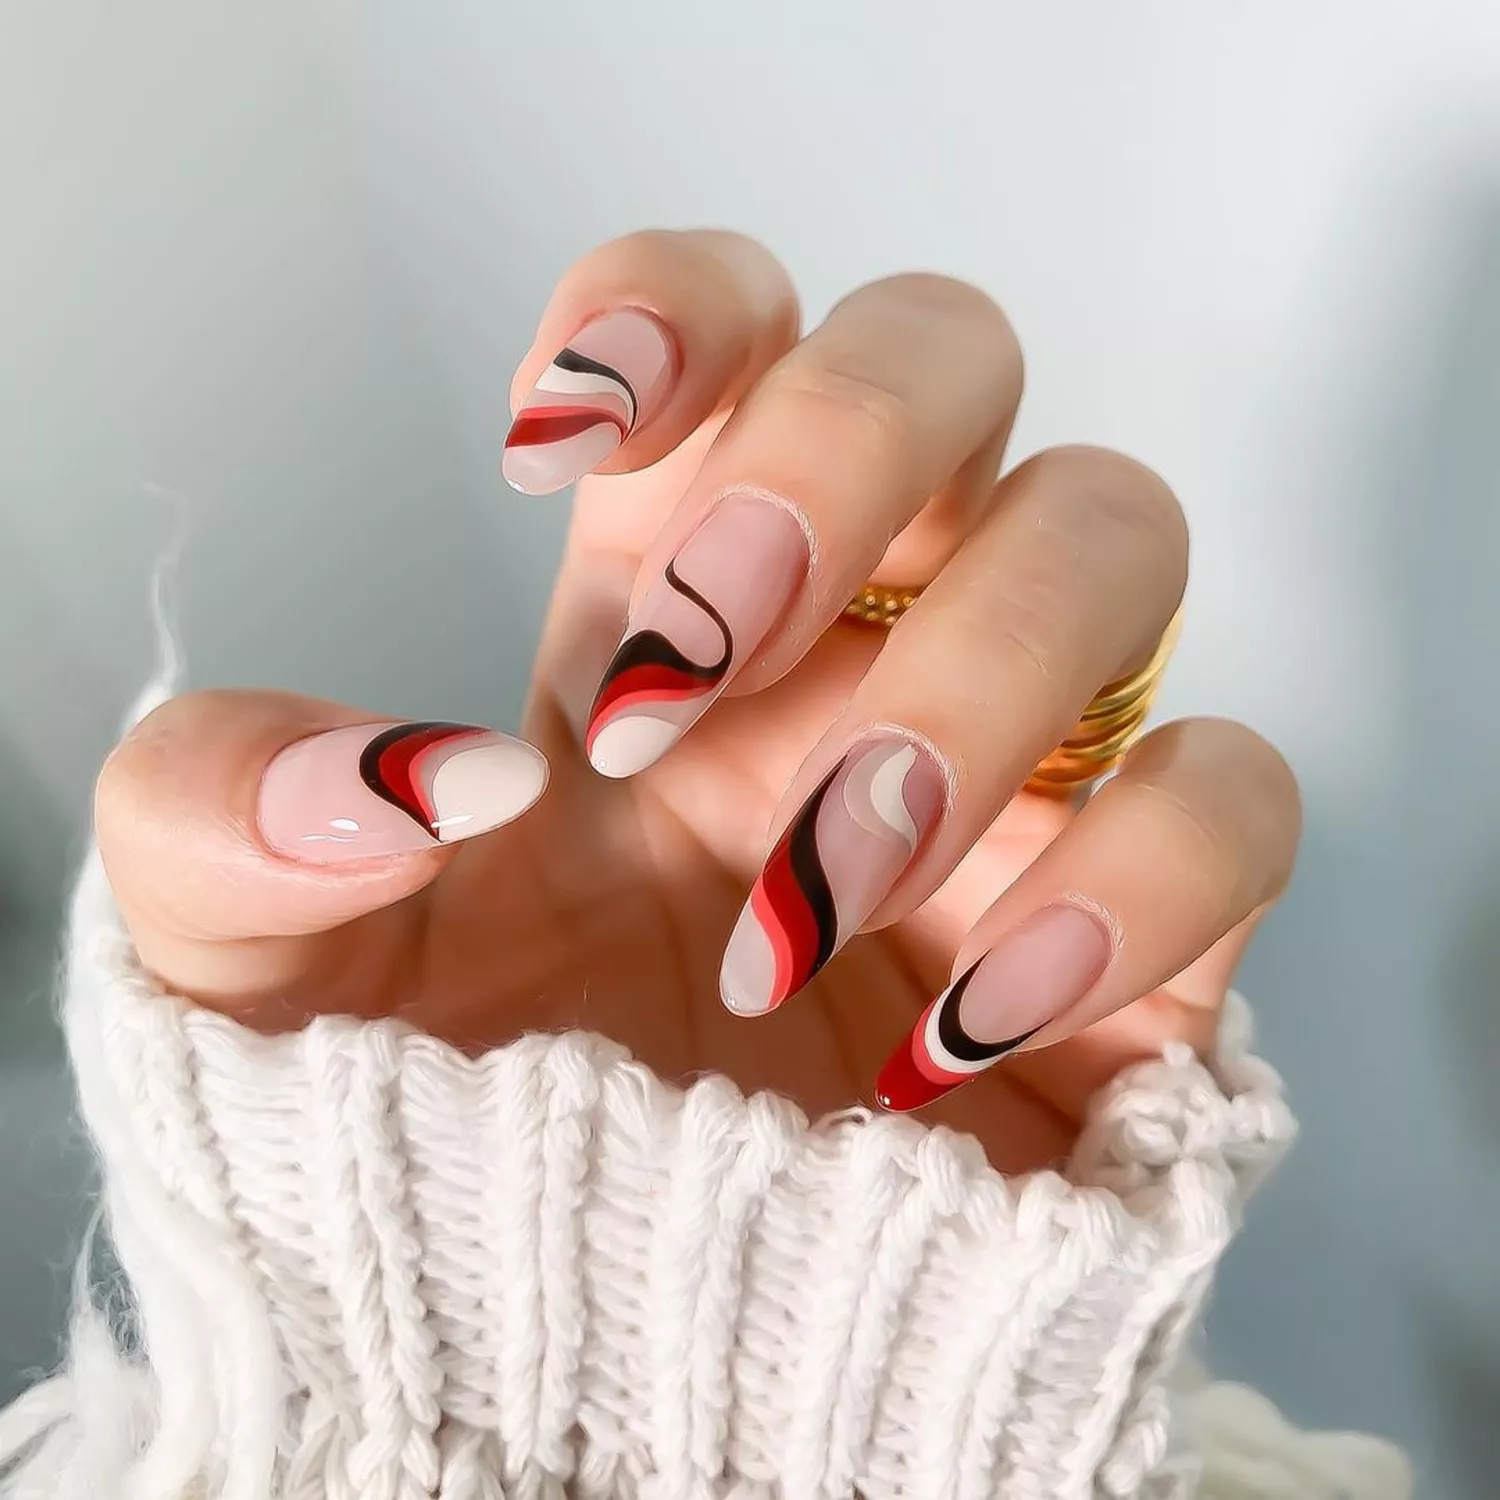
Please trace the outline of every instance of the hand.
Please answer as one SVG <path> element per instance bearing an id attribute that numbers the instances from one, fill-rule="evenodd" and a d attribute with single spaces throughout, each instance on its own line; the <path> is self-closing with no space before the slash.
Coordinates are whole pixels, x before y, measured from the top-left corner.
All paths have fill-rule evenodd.
<path id="1" fill-rule="evenodd" d="M 204 692 L 173 699 L 126 737 L 100 777 L 96 823 L 107 868 L 144 963 L 168 986 L 266 1029 L 298 1024 L 317 1011 L 396 1015 L 474 1049 L 533 1027 L 585 1026 L 614 1036 L 666 1076 L 712 1069 L 796 1096 L 814 1114 L 881 1093 L 979 1136 L 1002 1169 L 1040 1165 L 1066 1151 L 1089 1093 L 1122 1065 L 1177 1036 L 1204 1047 L 1252 923 L 1287 881 L 1300 822 L 1295 784 L 1280 756 L 1247 729 L 1225 721 L 1181 721 L 1152 733 L 1081 813 L 1017 791 L 1100 687 L 1145 662 L 1177 607 L 1187 575 L 1185 521 L 1162 479 L 1125 457 L 1084 447 L 1040 453 L 995 482 L 1022 387 L 1020 351 L 1002 312 L 976 289 L 930 275 L 902 276 L 857 289 L 804 339 L 787 274 L 757 245 L 727 233 L 646 233 L 603 247 L 567 273 L 517 374 L 506 476 L 532 492 L 560 488 L 584 472 L 523 728 L 536 750 L 479 729 L 413 727 L 334 704 L 270 693 Z M 840 617 L 868 577 L 928 587 L 891 632 Z"/>

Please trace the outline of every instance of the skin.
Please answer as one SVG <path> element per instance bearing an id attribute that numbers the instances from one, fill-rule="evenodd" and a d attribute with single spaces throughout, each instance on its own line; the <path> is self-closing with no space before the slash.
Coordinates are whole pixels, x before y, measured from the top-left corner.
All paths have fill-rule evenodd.
<path id="1" fill-rule="evenodd" d="M 1016 791 L 1102 683 L 1142 664 L 1177 606 L 1186 577 L 1186 532 L 1177 503 L 1159 477 L 1123 456 L 1082 448 L 1039 454 L 995 484 L 1022 383 L 1019 350 L 1000 310 L 975 289 L 935 277 L 902 277 L 857 291 L 804 341 L 787 276 L 761 247 L 732 235 L 645 233 L 601 248 L 564 276 L 514 381 L 517 405 L 551 357 L 591 315 L 625 305 L 655 312 L 678 344 L 679 379 L 664 403 L 580 490 L 521 731 L 552 763 L 546 796 L 518 822 L 460 845 L 320 868 L 272 853 L 259 838 L 254 807 L 263 769 L 277 751 L 309 733 L 390 716 L 276 693 L 200 692 L 177 698 L 150 716 L 113 753 L 100 778 L 95 819 L 106 865 L 145 965 L 170 987 L 267 1030 L 297 1025 L 319 1011 L 398 1015 L 461 1046 L 481 1049 L 533 1028 L 584 1026 L 616 1037 L 662 1074 L 685 1080 L 708 1068 L 797 1098 L 814 1115 L 870 1097 L 871 1079 L 931 997 L 1010 926 L 1051 901 L 1074 900 L 1100 913 L 1116 945 L 1105 979 L 1020 1052 L 939 1103 L 927 1117 L 975 1134 L 1004 1171 L 1049 1164 L 1067 1153 L 1090 1094 L 1124 1064 L 1178 1038 L 1206 1048 L 1235 965 L 1259 916 L 1287 882 L 1300 825 L 1296 786 L 1280 755 L 1245 727 L 1221 721 L 1183 721 L 1154 732 L 1084 813 Z M 579 750 L 580 727 L 633 593 L 637 596 L 728 485 L 768 488 L 796 505 L 816 542 L 808 582 L 719 702 L 662 761 L 625 782 L 595 775 Z M 929 739 L 950 772 L 950 808 L 913 865 L 858 938 L 802 992 L 768 1017 L 741 1020 L 720 1007 L 716 982 L 725 939 L 771 842 L 846 743 L 872 725 L 904 725 Z M 869 575 L 930 586 L 895 633 L 839 620 L 841 606 Z"/>

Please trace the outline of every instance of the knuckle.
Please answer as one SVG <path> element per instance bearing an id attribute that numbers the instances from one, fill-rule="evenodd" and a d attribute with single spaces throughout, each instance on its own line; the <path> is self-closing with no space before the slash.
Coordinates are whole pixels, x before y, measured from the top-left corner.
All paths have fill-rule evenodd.
<path id="1" fill-rule="evenodd" d="M 560 277 L 558 292 L 563 298 L 596 296 L 598 286 L 633 285 L 656 276 L 676 278 L 694 271 L 694 259 L 691 248 L 677 231 L 657 228 L 643 228 L 596 246 L 571 264 Z"/>
<path id="2" fill-rule="evenodd" d="M 163 761 L 165 740 L 169 733 L 176 699 L 156 709 L 127 732 L 106 757 L 95 782 L 93 811 L 96 838 L 106 853 L 141 822 L 147 789 L 157 778 L 156 773 Z"/>
<path id="3" fill-rule="evenodd" d="M 593 249 L 564 273 L 559 290 L 569 295 L 594 298 L 601 283 L 634 292 L 658 290 L 689 288 L 689 302 L 726 309 L 771 324 L 779 337 L 792 338 L 801 317 L 797 297 L 789 272 L 768 248 L 754 238 L 731 230 L 647 228 L 632 232 Z"/>
<path id="4" fill-rule="evenodd" d="M 1170 780 L 1150 778 L 1138 783 L 1138 790 L 1148 801 L 1151 817 L 1164 843 L 1179 850 L 1184 865 L 1192 869 L 1199 884 L 1221 893 L 1221 904 L 1233 907 L 1247 904 L 1236 897 L 1245 882 L 1245 850 L 1229 825 L 1209 815 L 1187 789 Z"/>
<path id="5" fill-rule="evenodd" d="M 134 789 L 130 766 L 133 731 L 110 751 L 99 771 L 94 787 L 93 814 L 95 836 L 101 845 L 107 846 L 113 842 L 119 830 L 131 821 Z"/>
<path id="6" fill-rule="evenodd" d="M 688 263 L 706 285 L 715 288 L 719 301 L 725 306 L 751 311 L 780 325 L 790 323 L 784 331 L 791 335 L 801 318 L 796 289 L 789 272 L 765 245 L 749 236 L 730 230 L 696 230 L 679 232 L 674 245 L 679 263 Z"/>
<path id="7" fill-rule="evenodd" d="M 202 725 L 238 696 L 233 690 L 199 690 L 170 698 L 129 729 L 108 754 L 96 779 L 94 793 L 95 827 L 101 846 L 139 828 L 166 804 L 177 787 L 183 768 L 199 750 L 199 732 Z"/>
<path id="8" fill-rule="evenodd" d="M 1237 800 L 1244 809 L 1247 820 L 1259 826 L 1273 820 L 1299 829 L 1302 815 L 1301 793 L 1295 772 L 1279 749 L 1262 735 L 1243 723 L 1225 718 L 1201 717 L 1188 719 L 1174 726 L 1184 736 L 1197 740 L 1196 760 L 1203 766 L 1206 776 L 1231 779 L 1237 791 Z"/>
<path id="9" fill-rule="evenodd" d="M 790 366 L 771 377 L 768 394 L 774 402 L 783 401 L 801 409 L 798 425 L 804 420 L 823 426 L 834 423 L 839 441 L 857 444 L 860 455 L 877 464 L 895 466 L 909 449 L 914 435 L 914 418 L 908 403 L 897 391 L 857 370 L 836 363 L 824 362 L 803 367 Z"/>
<path id="10" fill-rule="evenodd" d="M 651 255 L 659 253 L 675 254 L 682 241 L 680 231 L 659 227 L 645 227 L 630 232 L 595 249 L 592 254 L 601 257 L 608 254 L 638 254 Z"/>
<path id="11" fill-rule="evenodd" d="M 1098 681 L 1074 681 L 1090 674 L 1092 631 L 1089 616 L 1080 606 L 1083 591 L 1090 587 L 1090 578 L 1075 540 L 1065 528 L 1043 525 L 1031 529 L 1026 547 L 1014 549 L 1004 560 L 1003 571 L 990 586 L 996 630 L 1014 651 L 1030 657 L 1041 670 L 1039 675 L 1060 692 L 1070 696 L 1078 687 L 1089 693 L 1098 688 Z"/>
<path id="12" fill-rule="evenodd" d="M 790 274 L 773 252 L 760 240 L 737 231 L 722 229 L 700 229 L 686 232 L 693 246 L 706 255 L 748 279 L 768 279 L 791 286 Z"/>
<path id="13" fill-rule="evenodd" d="M 1063 653 L 1058 644 L 1053 614 L 1037 595 L 1031 602 L 1014 601 L 995 625 L 994 649 L 1007 661 L 1007 679 L 1013 674 L 1030 680 L 1018 685 L 1007 684 L 1008 691 L 1017 691 L 1040 702 L 1048 702 L 1058 697 L 1068 675 L 1063 669 Z"/>
<path id="14" fill-rule="evenodd" d="M 1302 828 L 1302 801 L 1296 775 L 1282 753 L 1261 735 L 1239 722 L 1220 718 L 1198 718 L 1176 721 L 1153 732 L 1132 751 L 1126 769 L 1186 841 L 1200 849 L 1200 867 L 1236 892 L 1236 902 L 1247 908 L 1277 896 L 1290 879 Z"/>
<path id="15" fill-rule="evenodd" d="M 1124 539 L 1144 544 L 1151 554 L 1169 565 L 1175 578 L 1186 578 L 1189 541 L 1185 512 L 1170 485 L 1151 467 L 1116 451 L 1082 445 L 1070 445 L 1043 450 L 1022 466 L 1031 482 L 1047 493 L 1052 502 L 1072 510 L 1089 530 L 1118 534 Z"/>
<path id="16" fill-rule="evenodd" d="M 1003 308 L 985 291 L 972 283 L 933 272 L 902 272 L 857 289 L 838 304 L 833 314 L 874 312 L 877 318 L 890 319 L 910 335 L 926 339 L 941 338 L 967 351 L 980 351 L 975 367 L 990 370 L 999 388 L 1019 390 L 1025 379 L 1020 342 Z"/>
<path id="17" fill-rule="evenodd" d="M 1301 792 L 1295 772 L 1278 748 L 1254 730 L 1238 722 L 1220 719 L 1196 721 L 1204 731 L 1213 730 L 1221 747 L 1217 763 L 1234 779 L 1242 818 L 1266 848 L 1277 891 L 1288 881 L 1302 832 L 1303 812 Z"/>
<path id="18" fill-rule="evenodd" d="M 965 324 L 979 323 L 989 328 L 999 328 L 1010 334 L 1009 322 L 999 304 L 987 293 L 973 284 L 953 277 L 931 272 L 903 272 L 873 284 L 875 289 L 924 313 L 952 317 Z"/>

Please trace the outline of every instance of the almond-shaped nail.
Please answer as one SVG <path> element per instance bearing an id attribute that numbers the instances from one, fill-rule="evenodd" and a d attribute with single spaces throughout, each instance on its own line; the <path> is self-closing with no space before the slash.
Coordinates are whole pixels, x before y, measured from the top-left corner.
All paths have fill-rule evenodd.
<path id="1" fill-rule="evenodd" d="M 801 523 L 785 505 L 746 490 L 723 495 L 644 594 L 602 679 L 585 730 L 585 749 L 595 770 L 611 778 L 629 777 L 654 763 L 700 718 L 789 605 L 806 578 L 810 553 Z"/>
<path id="2" fill-rule="evenodd" d="M 725 1006 L 739 1015 L 760 1015 L 777 1007 L 806 985 L 872 914 L 902 876 L 944 807 L 946 786 L 943 772 L 927 746 L 900 732 L 880 732 L 856 744 L 839 761 L 801 807 L 772 850 L 731 935 L 721 971 L 720 992 Z"/>
<path id="3" fill-rule="evenodd" d="M 885 1109 L 903 1113 L 929 1105 L 982 1073 L 1087 994 L 1100 979 L 1113 956 L 1113 940 L 1103 921 L 1094 912 L 1069 903 L 1041 908 L 1014 927 L 927 1007 L 909 1036 L 887 1061 L 876 1082 L 876 1101 Z"/>
<path id="4" fill-rule="evenodd" d="M 277 851 L 316 864 L 420 851 L 476 836 L 511 821 L 537 801 L 545 787 L 549 768 L 541 753 L 518 739 L 480 727 L 440 722 L 403 722 L 359 725 L 316 734 L 284 748 L 267 766 L 260 786 L 258 820 L 264 842 Z"/>
<path id="5" fill-rule="evenodd" d="M 538 496 L 562 489 L 601 465 L 641 423 L 650 419 L 660 408 L 673 379 L 674 347 L 658 320 L 643 312 L 626 309 L 605 314 L 587 323 L 551 361 L 519 408 L 506 440 L 502 468 L 505 479 L 520 492 Z"/>

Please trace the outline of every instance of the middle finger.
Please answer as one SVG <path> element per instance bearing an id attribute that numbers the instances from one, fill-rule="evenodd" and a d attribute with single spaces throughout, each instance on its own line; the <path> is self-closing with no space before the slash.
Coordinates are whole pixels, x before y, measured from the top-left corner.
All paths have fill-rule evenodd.
<path id="1" fill-rule="evenodd" d="M 741 689 L 763 687 L 799 660 L 878 564 L 889 543 L 933 496 L 958 481 L 986 493 L 1021 392 L 1019 347 L 1000 309 L 972 286 L 915 274 L 871 284 L 839 304 L 824 323 L 770 371 L 728 421 L 641 566 L 623 640 L 606 670 L 588 719 L 586 743 L 594 769 L 613 778 L 634 775 L 664 754 L 748 665 Z M 957 527 L 967 508 L 950 502 L 941 511 Z"/>

